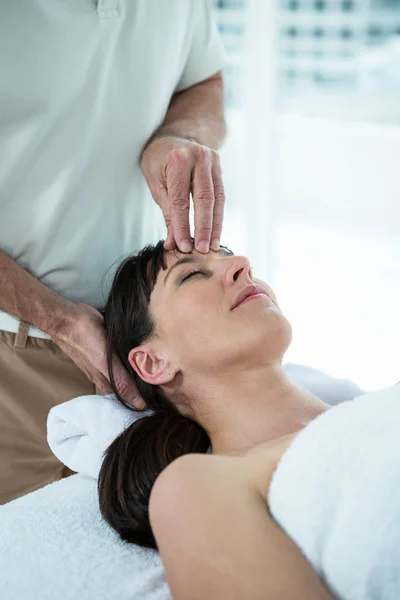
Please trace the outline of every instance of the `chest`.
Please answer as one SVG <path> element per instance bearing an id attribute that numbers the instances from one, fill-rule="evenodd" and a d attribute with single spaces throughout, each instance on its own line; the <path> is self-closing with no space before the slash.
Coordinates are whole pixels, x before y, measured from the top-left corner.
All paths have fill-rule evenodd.
<path id="1" fill-rule="evenodd" d="M 9 124 L 14 119 L 26 119 L 33 113 L 59 116 L 63 118 L 78 108 L 81 102 L 89 113 L 97 114 L 106 106 L 117 114 L 122 110 L 125 119 L 134 114 L 139 121 L 147 116 L 135 113 L 135 107 L 145 107 L 148 115 L 157 104 L 167 105 L 184 67 L 189 45 L 190 2 L 179 0 L 164 2 L 157 0 L 100 0 L 104 11 L 98 10 L 95 0 L 21 0 L 17 3 L 7 3 L 3 9 L 0 24 L 0 104 Z"/>

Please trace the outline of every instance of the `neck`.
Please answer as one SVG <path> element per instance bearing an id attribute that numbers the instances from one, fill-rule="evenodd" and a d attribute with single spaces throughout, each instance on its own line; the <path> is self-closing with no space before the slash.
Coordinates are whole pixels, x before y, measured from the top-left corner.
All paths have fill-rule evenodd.
<path id="1" fill-rule="evenodd" d="M 231 374 L 223 377 L 219 376 L 218 381 L 207 378 L 200 387 L 196 386 L 196 394 L 190 394 L 193 398 L 197 421 L 204 427 L 210 438 L 214 454 L 243 454 L 264 443 L 282 438 L 300 430 L 321 413 L 330 407 L 314 395 L 291 384 L 280 365 L 269 366 Z"/>

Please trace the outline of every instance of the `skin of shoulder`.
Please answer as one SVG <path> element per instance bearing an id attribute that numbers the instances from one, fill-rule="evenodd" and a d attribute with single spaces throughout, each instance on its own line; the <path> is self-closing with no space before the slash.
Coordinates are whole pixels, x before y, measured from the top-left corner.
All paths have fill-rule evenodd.
<path id="1" fill-rule="evenodd" d="M 268 494 L 271 481 L 274 473 L 283 454 L 298 434 L 297 432 L 262 444 L 251 450 L 241 457 L 242 461 L 245 481 L 259 493 L 268 505 Z"/>
<path id="2" fill-rule="evenodd" d="M 254 491 L 268 504 L 268 493 L 273 474 L 276 469 L 282 455 L 292 442 L 299 432 L 263 443 L 242 454 L 236 455 L 213 454 L 207 455 L 194 453 L 183 456 L 174 461 L 176 467 L 181 466 L 183 462 L 188 464 L 188 470 L 192 470 L 192 465 L 199 467 L 205 474 L 207 479 L 212 480 L 214 476 L 228 478 L 236 484 Z"/>

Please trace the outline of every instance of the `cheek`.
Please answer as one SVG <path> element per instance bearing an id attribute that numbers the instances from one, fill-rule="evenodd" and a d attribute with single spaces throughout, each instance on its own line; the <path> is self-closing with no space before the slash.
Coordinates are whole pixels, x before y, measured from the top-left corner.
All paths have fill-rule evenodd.
<path id="1" fill-rule="evenodd" d="M 163 318 L 165 325 L 164 329 L 170 339 L 179 344 L 183 347 L 187 347 L 186 340 L 190 340 L 192 345 L 199 340 L 207 339 L 216 329 L 221 318 L 218 309 L 218 301 L 209 293 L 204 289 L 192 294 L 191 292 L 190 297 L 182 297 L 177 300 L 165 314 Z"/>

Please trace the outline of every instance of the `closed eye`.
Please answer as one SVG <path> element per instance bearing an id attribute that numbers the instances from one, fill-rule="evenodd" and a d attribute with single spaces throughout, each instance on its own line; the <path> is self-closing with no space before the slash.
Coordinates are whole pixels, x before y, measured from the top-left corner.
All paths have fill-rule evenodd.
<path id="1" fill-rule="evenodd" d="M 203 271 L 199 270 L 194 270 L 186 274 L 180 279 L 180 283 L 182 283 L 188 280 L 192 277 L 199 274 L 205 275 L 205 273 Z"/>

